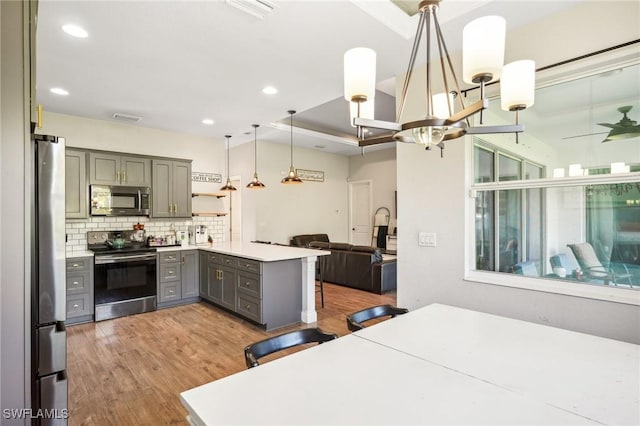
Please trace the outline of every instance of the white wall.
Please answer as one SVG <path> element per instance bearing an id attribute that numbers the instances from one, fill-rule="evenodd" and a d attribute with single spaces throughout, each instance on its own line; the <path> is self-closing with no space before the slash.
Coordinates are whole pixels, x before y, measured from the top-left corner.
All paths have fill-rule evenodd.
<path id="1" fill-rule="evenodd" d="M 372 180 L 372 208 L 371 217 L 373 217 L 375 211 L 380 207 L 385 207 L 389 209 L 392 218 L 396 218 L 395 193 L 397 186 L 396 157 L 396 150 L 391 143 L 391 148 L 387 149 L 370 152 L 365 151 L 365 156 L 357 155 L 349 157 L 349 181 Z"/>
<path id="2" fill-rule="evenodd" d="M 448 143 L 444 159 L 440 159 L 437 151 L 426 152 L 418 146 L 399 144 L 397 150 L 399 220 L 398 251 L 398 304 L 410 309 L 436 302 L 448 304 L 617 339 L 640 343 L 640 309 L 636 306 L 474 282 L 465 281 L 465 208 L 468 190 L 466 177 L 468 152 L 471 148 L 471 138 Z M 543 25 L 525 27 L 508 36 L 506 62 L 523 58 L 533 58 L 539 66 L 546 65 L 638 38 L 640 6 L 637 2 L 584 2 L 560 15 L 547 19 Z M 417 243 L 419 231 L 437 232 L 437 248 L 419 247 Z M 413 91 L 407 104 L 410 114 L 416 115 L 423 106 L 421 92 Z"/>
<path id="3" fill-rule="evenodd" d="M 237 175 L 242 177 L 243 187 L 239 188 L 242 198 L 243 241 L 260 240 L 288 244 L 291 236 L 300 234 L 319 233 L 327 233 L 332 241 L 348 241 L 348 212 L 347 191 L 348 161 L 347 157 L 296 147 L 294 142 L 294 168 L 324 171 L 324 182 L 305 181 L 298 185 L 284 185 L 279 182 L 288 173 L 290 162 L 290 148 L 288 144 L 261 142 L 258 137 L 258 173 L 261 181 L 267 187 L 260 190 L 251 190 L 244 187 L 253 177 L 254 167 L 254 152 L 253 141 L 231 149 L 230 166 L 232 176 Z"/>
<path id="4" fill-rule="evenodd" d="M 25 98 L 25 69 L 23 65 L 23 33 L 22 2 L 4 2 L 0 3 L 0 41 L 2 54 L 0 66 L 0 275 L 0 408 L 24 408 L 28 406 L 30 358 L 27 352 L 29 321 L 29 277 L 27 272 L 30 267 L 28 253 L 30 249 L 29 216 L 26 197 L 30 180 L 23 177 L 30 175 L 31 170 L 27 168 L 25 151 L 29 137 L 27 109 Z M 2 424 L 21 424 L 25 423 L 3 419 Z"/>

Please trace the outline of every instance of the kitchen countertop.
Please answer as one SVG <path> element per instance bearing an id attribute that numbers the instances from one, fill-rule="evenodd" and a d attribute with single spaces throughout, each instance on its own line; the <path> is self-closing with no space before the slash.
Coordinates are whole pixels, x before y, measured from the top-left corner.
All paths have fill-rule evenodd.
<path id="1" fill-rule="evenodd" d="M 65 254 L 66 259 L 76 258 L 85 257 L 92 257 L 94 256 L 94 252 L 88 250 L 86 251 L 77 251 L 70 253 Z"/>
<path id="2" fill-rule="evenodd" d="M 157 252 L 177 250 L 191 250 L 195 249 L 235 256 L 266 262 L 287 260 L 317 256 L 330 255 L 329 251 L 302 248 L 298 247 L 245 242 L 226 242 L 222 243 L 215 243 L 211 246 L 207 245 L 190 245 L 182 247 L 158 247 Z"/>

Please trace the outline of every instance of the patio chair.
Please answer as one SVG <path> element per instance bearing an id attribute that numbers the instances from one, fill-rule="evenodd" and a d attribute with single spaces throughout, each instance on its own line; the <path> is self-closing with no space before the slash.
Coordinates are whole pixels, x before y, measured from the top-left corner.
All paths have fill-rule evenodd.
<path id="1" fill-rule="evenodd" d="M 606 286 L 612 283 L 615 285 L 621 284 L 621 280 L 627 280 L 629 285 L 632 285 L 632 276 L 625 264 L 603 264 L 597 256 L 593 247 L 590 243 L 584 242 L 582 243 L 568 244 L 567 246 L 571 249 L 585 277 L 591 279 L 602 280 Z"/>

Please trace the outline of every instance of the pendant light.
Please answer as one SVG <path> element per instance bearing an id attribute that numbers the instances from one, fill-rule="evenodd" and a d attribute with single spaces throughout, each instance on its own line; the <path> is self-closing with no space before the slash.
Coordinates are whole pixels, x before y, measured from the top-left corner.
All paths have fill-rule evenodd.
<path id="1" fill-rule="evenodd" d="M 303 181 L 298 177 L 295 169 L 293 165 L 293 115 L 297 112 L 294 110 L 289 110 L 288 112 L 290 115 L 290 127 L 291 133 L 290 152 L 291 158 L 289 174 L 284 178 L 281 181 L 282 184 L 299 184 Z"/>
<path id="2" fill-rule="evenodd" d="M 219 189 L 222 191 L 235 191 L 237 190 L 231 183 L 229 175 L 229 151 L 230 149 L 229 144 L 229 140 L 231 137 L 231 135 L 225 135 L 226 140 L 227 156 L 227 179 L 226 184 L 222 187 Z"/>
<path id="3" fill-rule="evenodd" d="M 246 187 L 250 189 L 260 189 L 265 188 L 265 185 L 259 181 L 257 171 L 257 128 L 260 126 L 257 124 L 253 124 L 254 130 L 254 174 L 253 179 Z"/>

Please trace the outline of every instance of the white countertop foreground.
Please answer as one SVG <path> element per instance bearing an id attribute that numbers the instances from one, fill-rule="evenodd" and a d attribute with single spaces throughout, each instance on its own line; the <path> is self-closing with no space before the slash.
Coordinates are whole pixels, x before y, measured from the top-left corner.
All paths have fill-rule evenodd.
<path id="1" fill-rule="evenodd" d="M 640 346 L 632 344 L 453 307 L 434 304 L 379 323 L 352 334 L 272 361 L 184 392 L 180 395 L 192 425 L 259 425 L 268 424 L 291 425 L 444 425 L 640 425 Z M 251 399 L 247 410 L 247 394 L 259 396 Z"/>
<path id="2" fill-rule="evenodd" d="M 157 252 L 171 251 L 176 250 L 191 250 L 195 249 L 218 253 L 235 256 L 266 262 L 279 261 L 318 256 L 331 255 L 330 251 L 303 248 L 291 246 L 244 242 L 225 242 L 223 243 L 215 243 L 211 246 L 207 245 L 190 245 L 182 247 L 161 247 L 157 248 Z"/>

